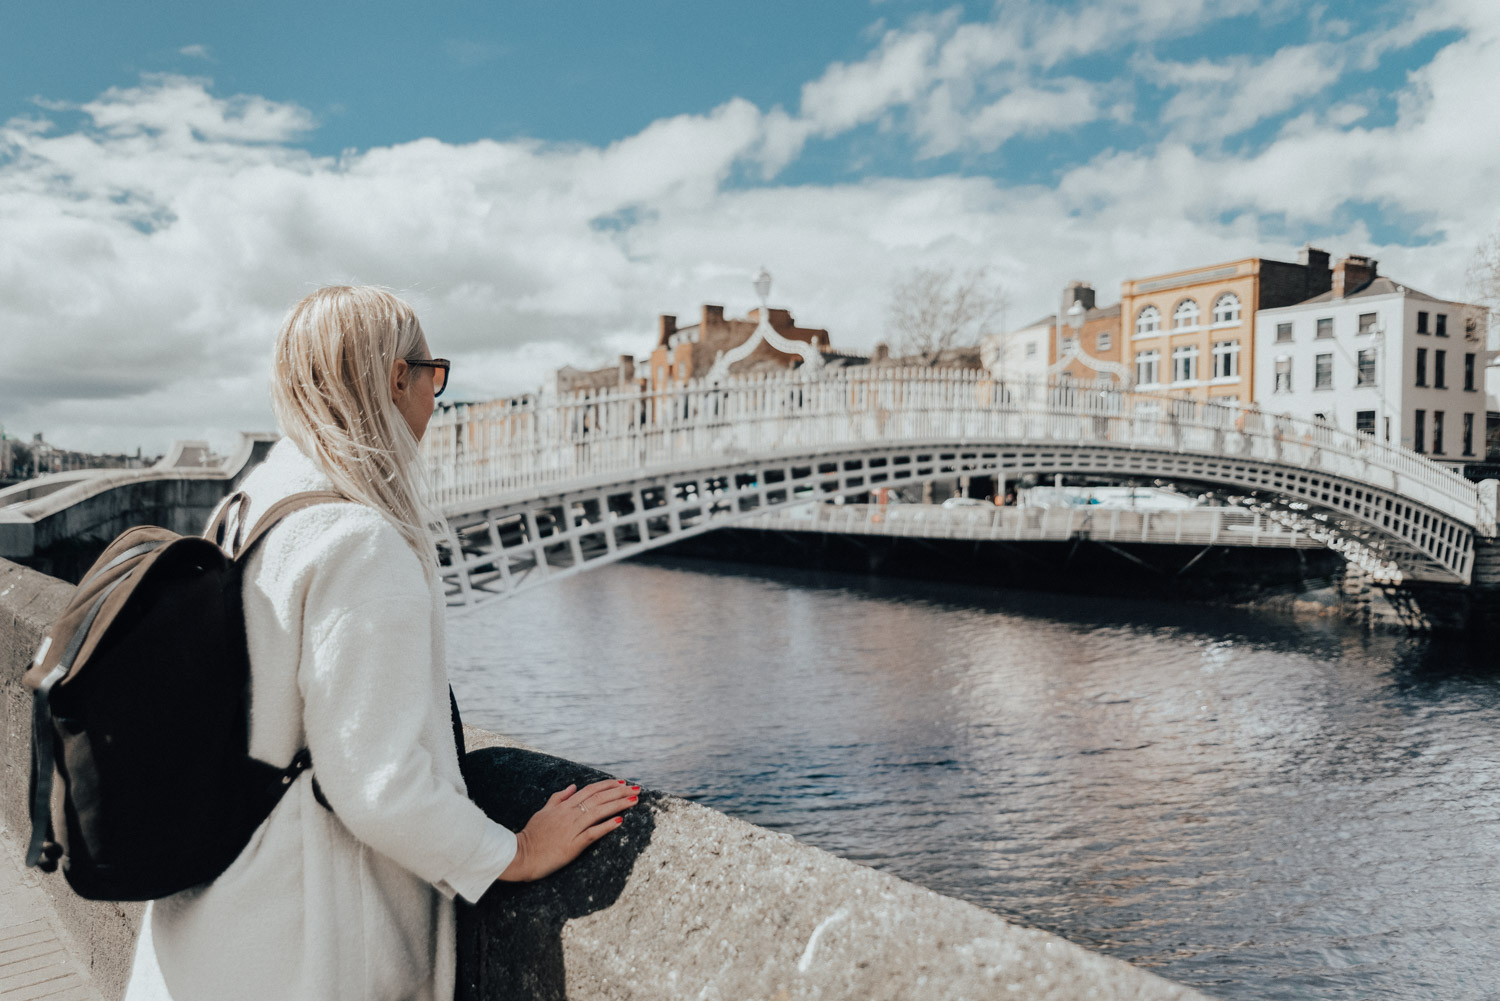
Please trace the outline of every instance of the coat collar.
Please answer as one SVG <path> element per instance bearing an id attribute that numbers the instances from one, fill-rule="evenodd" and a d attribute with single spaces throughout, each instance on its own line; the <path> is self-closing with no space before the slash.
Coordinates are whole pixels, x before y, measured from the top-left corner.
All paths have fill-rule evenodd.
<path id="1" fill-rule="evenodd" d="M 331 490 L 334 486 L 328 476 L 316 462 L 304 454 L 290 438 L 283 437 L 269 452 L 263 462 L 246 477 L 239 489 L 249 496 L 247 525 L 251 525 L 272 505 L 283 498 L 299 492 Z"/>

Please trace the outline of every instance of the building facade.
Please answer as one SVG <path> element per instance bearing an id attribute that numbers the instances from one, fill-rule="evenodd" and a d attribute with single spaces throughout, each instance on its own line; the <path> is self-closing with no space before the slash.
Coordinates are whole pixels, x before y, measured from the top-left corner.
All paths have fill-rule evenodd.
<path id="1" fill-rule="evenodd" d="M 563 366 L 554 373 L 554 389 L 558 397 L 564 397 L 610 390 L 632 391 L 644 388 L 645 380 L 637 378 L 635 359 L 629 355 L 620 355 L 616 364 L 593 370 L 584 370 L 569 366 Z"/>
<path id="2" fill-rule="evenodd" d="M 1055 315 L 1049 315 L 1014 331 L 983 335 L 980 345 L 980 357 L 984 368 L 999 382 L 1044 381 L 1053 356 L 1051 346 L 1055 333 Z"/>
<path id="3" fill-rule="evenodd" d="M 1377 261 L 1350 255 L 1335 266 L 1331 290 L 1297 304 L 1260 310 L 1255 317 L 1256 403 L 1269 412 L 1325 422 L 1338 429 L 1359 432 L 1427 454 L 1435 460 L 1458 463 L 1482 461 L 1486 454 L 1485 331 L 1482 307 L 1433 297 L 1377 274 Z"/>
<path id="4" fill-rule="evenodd" d="M 760 308 L 752 309 L 746 319 L 725 319 L 723 306 L 704 304 L 698 324 L 679 326 L 674 315 L 659 316 L 658 339 L 649 361 L 649 387 L 654 390 L 678 386 L 708 374 L 720 354 L 725 354 L 749 340 L 760 321 Z M 784 339 L 810 344 L 821 352 L 831 348 L 827 329 L 799 327 L 788 309 L 770 308 L 767 313 L 771 328 Z M 749 356 L 735 363 L 730 372 L 738 374 L 764 369 L 785 369 L 800 361 L 800 356 L 783 353 L 768 343 L 762 341 Z"/>
<path id="5" fill-rule="evenodd" d="M 1104 307 L 1097 306 L 1095 288 L 1084 282 L 1076 281 L 1069 284 L 1064 293 L 1064 319 L 1061 327 L 1050 340 L 1048 371 L 1073 379 L 1090 381 L 1109 379 L 1121 382 L 1128 382 L 1129 372 L 1124 363 L 1124 346 L 1121 334 L 1121 304 Z"/>
<path id="6" fill-rule="evenodd" d="M 1297 263 L 1252 258 L 1124 281 L 1121 294 L 1122 333 L 1130 339 L 1128 354 L 1136 387 L 1148 391 L 1164 391 L 1202 401 L 1245 404 L 1255 399 L 1254 319 L 1259 310 L 1300 303 L 1331 288 L 1332 276 L 1327 252 L 1306 246 Z"/>

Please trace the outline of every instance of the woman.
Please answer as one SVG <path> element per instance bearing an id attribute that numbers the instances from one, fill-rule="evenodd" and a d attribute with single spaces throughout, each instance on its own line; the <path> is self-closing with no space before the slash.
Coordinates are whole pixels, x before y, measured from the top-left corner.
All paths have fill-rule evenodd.
<path id="1" fill-rule="evenodd" d="M 302 509 L 275 526 L 249 559 L 243 592 L 252 677 L 251 755 L 283 766 L 304 746 L 312 753 L 312 777 L 297 780 L 231 867 L 210 883 L 153 903 L 147 914 L 127 995 L 131 999 L 305 1001 L 452 998 L 454 974 L 454 896 L 476 901 L 495 880 L 530 880 L 552 873 L 616 826 L 638 790 L 615 780 L 558 791 L 517 835 L 488 820 L 466 796 L 452 733 L 444 649 L 444 602 L 422 493 L 418 447 L 447 376 L 447 363 L 432 359 L 417 317 L 403 300 L 372 287 L 328 287 L 303 298 L 284 321 L 275 345 L 271 403 L 285 437 L 242 485 L 250 499 L 245 528 L 280 498 L 305 490 L 336 490 L 352 500 Z"/>

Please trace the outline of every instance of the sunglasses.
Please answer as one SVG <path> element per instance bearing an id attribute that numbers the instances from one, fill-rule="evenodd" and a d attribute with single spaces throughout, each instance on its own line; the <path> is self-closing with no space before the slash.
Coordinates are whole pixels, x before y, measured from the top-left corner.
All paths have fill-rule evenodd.
<path id="1" fill-rule="evenodd" d="M 446 387 L 451 363 L 448 359 L 428 359 L 426 360 L 407 360 L 408 365 L 414 367 L 426 367 L 434 369 L 434 398 L 441 396 Z"/>

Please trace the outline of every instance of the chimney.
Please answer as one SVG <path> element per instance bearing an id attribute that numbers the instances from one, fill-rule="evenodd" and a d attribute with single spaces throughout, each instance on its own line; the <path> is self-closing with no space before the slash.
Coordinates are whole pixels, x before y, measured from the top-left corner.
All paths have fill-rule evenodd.
<path id="1" fill-rule="evenodd" d="M 1343 298 L 1365 286 L 1377 276 L 1377 268 L 1378 262 L 1364 255 L 1348 255 L 1337 263 L 1333 270 L 1332 281 L 1333 298 Z"/>
<path id="2" fill-rule="evenodd" d="M 1080 302 L 1086 310 L 1095 309 L 1096 295 L 1094 288 L 1085 281 L 1072 281 L 1066 286 L 1064 298 L 1066 304 L 1064 308 L 1071 306 L 1073 302 Z"/>
<path id="3" fill-rule="evenodd" d="M 890 348 L 887 342 L 882 341 L 875 344 L 871 357 L 871 362 L 879 362 L 887 360 L 890 356 Z"/>
<path id="4" fill-rule="evenodd" d="M 630 385 L 634 380 L 635 361 L 633 356 L 628 354 L 623 354 L 619 356 L 619 385 L 624 386 Z"/>
<path id="5" fill-rule="evenodd" d="M 674 315 L 662 314 L 659 317 L 659 329 L 658 346 L 663 347 L 667 345 L 669 339 L 676 329 L 677 325 L 677 319 Z"/>
<path id="6" fill-rule="evenodd" d="M 1317 271 L 1326 271 L 1329 267 L 1330 256 L 1327 252 L 1307 244 L 1299 252 L 1298 263 L 1304 267 Z"/>

